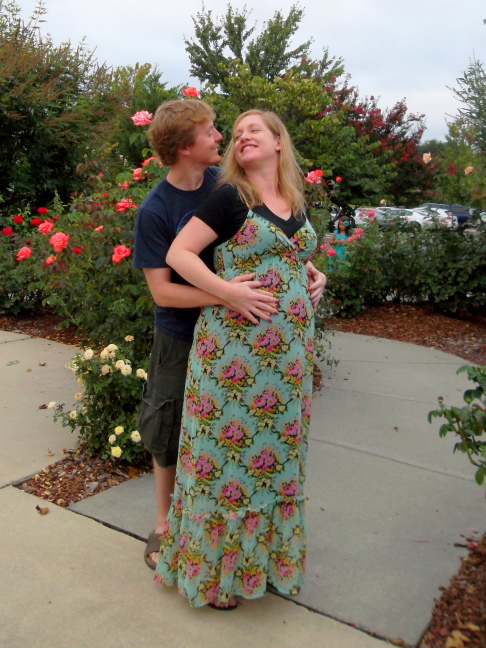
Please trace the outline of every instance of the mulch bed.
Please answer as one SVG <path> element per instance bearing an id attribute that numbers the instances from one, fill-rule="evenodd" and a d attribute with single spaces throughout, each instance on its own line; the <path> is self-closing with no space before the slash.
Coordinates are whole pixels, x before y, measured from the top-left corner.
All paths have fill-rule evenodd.
<path id="1" fill-rule="evenodd" d="M 332 318 L 330 325 L 334 330 L 386 338 L 433 348 L 462 358 L 476 365 L 486 365 L 486 312 L 472 317 L 450 317 L 423 306 L 390 303 L 383 306 L 366 308 L 358 317 L 352 319 Z M 467 538 L 465 545 L 468 549 L 468 555 L 462 559 L 458 572 L 436 600 L 430 623 L 422 644 L 425 648 L 486 648 L 486 533 L 481 539 Z M 30 479 L 19 485 L 22 490 L 64 507 L 131 478 L 138 477 L 148 466 L 135 467 L 108 459 L 92 458 L 80 448 L 65 451 L 66 457 L 57 463 L 52 464 Z M 73 327 L 58 330 L 57 325 L 63 319 L 44 309 L 39 309 L 21 318 L 0 313 L 0 330 L 14 331 L 75 346 L 80 346 L 80 340 Z M 314 387 L 319 388 L 320 377 L 317 372 L 314 378 Z M 38 511 L 45 514 L 47 509 L 43 508 Z"/>

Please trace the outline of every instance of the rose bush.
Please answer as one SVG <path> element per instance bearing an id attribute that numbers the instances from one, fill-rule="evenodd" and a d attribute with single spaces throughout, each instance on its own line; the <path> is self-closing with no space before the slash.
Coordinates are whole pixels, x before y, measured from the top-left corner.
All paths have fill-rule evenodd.
<path id="1" fill-rule="evenodd" d="M 163 177 L 166 171 L 158 165 L 153 157 L 143 163 L 145 172 L 143 180 L 133 182 L 131 169 L 111 179 L 101 174 L 91 175 L 86 193 L 74 196 L 71 204 L 65 205 L 58 200 L 49 206 L 49 218 L 34 226 L 30 225 L 30 218 L 25 214 L 23 226 L 28 222 L 28 236 L 2 236 L 0 242 L 6 253 L 1 264 L 7 266 L 13 280 L 3 292 L 3 305 L 9 307 L 16 293 L 16 303 L 25 306 L 40 302 L 49 306 L 65 317 L 65 325 L 71 323 L 75 325 L 84 344 L 104 345 L 110 342 L 120 343 L 127 326 L 136 334 L 135 350 L 138 358 L 143 359 L 149 355 L 151 333 L 153 326 L 153 302 L 141 271 L 132 269 L 133 232 L 136 209 L 150 189 Z"/>
<path id="2" fill-rule="evenodd" d="M 145 369 L 148 363 L 141 365 L 135 361 L 135 336 L 125 335 L 121 343 L 108 345 L 98 352 L 90 348 L 79 354 L 67 366 L 76 374 L 81 390 L 75 394 L 73 409 L 67 410 L 64 405 L 53 402 L 49 403 L 49 408 L 53 409 L 55 420 L 61 419 L 63 426 L 77 432 L 84 449 L 88 454 L 97 454 L 104 458 L 110 456 L 132 462 L 146 459 L 146 452 L 141 442 L 140 434 L 136 428 L 138 411 L 143 383 L 147 376 Z"/>

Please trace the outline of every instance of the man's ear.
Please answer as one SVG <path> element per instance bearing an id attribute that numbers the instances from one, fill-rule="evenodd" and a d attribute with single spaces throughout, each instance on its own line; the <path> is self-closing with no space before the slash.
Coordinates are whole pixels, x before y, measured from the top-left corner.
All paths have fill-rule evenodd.
<path id="1" fill-rule="evenodd" d="M 186 146 L 187 147 L 180 147 L 178 150 L 178 157 L 188 157 L 190 154 L 190 147 Z"/>

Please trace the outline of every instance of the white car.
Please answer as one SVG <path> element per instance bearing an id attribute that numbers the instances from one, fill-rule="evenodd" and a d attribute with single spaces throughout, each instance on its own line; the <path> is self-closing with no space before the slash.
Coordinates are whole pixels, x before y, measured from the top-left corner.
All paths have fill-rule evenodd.
<path id="1" fill-rule="evenodd" d="M 452 229 L 457 229 L 457 218 L 450 211 L 443 208 L 428 208 L 426 209 L 415 209 L 414 212 L 422 214 L 425 216 L 422 226 L 432 225 L 436 223 Z"/>
<path id="2" fill-rule="evenodd" d="M 416 226 L 427 227 L 439 224 L 438 225 L 449 228 L 453 228 L 455 223 L 454 218 L 450 212 L 448 213 L 444 210 L 435 209 L 421 210 L 398 207 L 381 207 L 376 209 L 376 218 L 381 227 L 385 227 L 394 222 L 416 223 Z"/>

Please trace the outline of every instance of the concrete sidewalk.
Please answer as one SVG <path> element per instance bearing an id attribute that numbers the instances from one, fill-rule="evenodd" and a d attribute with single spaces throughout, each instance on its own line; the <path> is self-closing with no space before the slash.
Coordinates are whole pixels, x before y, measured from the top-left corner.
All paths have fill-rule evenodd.
<path id="1" fill-rule="evenodd" d="M 123 646 L 246 646 L 324 646 L 328 648 L 379 648 L 384 642 L 370 634 L 389 639 L 402 638 L 409 647 L 418 644 L 429 620 L 434 598 L 457 570 L 464 551 L 453 546 L 467 535 L 485 532 L 485 493 L 473 480 L 473 469 L 464 456 L 452 455 L 453 439 L 439 439 L 438 426 L 427 424 L 427 412 L 436 407 L 439 394 L 448 402 L 460 405 L 468 380 L 454 373 L 464 360 L 430 349 L 358 335 L 335 334 L 331 353 L 341 361 L 335 371 L 323 366 L 324 388 L 314 402 L 306 486 L 309 553 L 306 588 L 292 600 L 270 594 L 259 600 L 243 602 L 235 614 L 227 615 L 207 608 L 194 611 L 176 592 L 156 585 L 143 561 L 143 540 L 152 528 L 155 508 L 152 475 L 134 479 L 73 505 L 71 511 L 49 504 L 50 514 L 41 517 L 34 507 L 46 503 L 11 486 L 62 457 L 62 449 L 74 446 L 72 433 L 52 421 L 52 412 L 37 409 L 52 400 L 70 405 L 78 388 L 74 375 L 63 367 L 77 350 L 57 343 L 0 331 L 1 425 L 0 445 L 1 571 L 0 644 L 9 648 Z"/>

